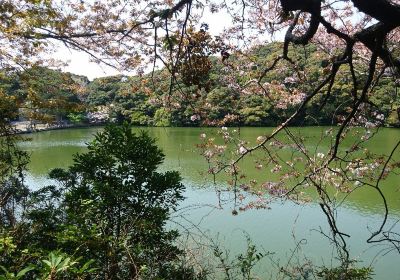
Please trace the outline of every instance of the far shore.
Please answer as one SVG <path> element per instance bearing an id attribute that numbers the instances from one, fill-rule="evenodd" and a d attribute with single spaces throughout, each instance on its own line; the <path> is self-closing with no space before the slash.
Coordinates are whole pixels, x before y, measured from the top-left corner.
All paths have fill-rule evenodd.
<path id="1" fill-rule="evenodd" d="M 80 123 L 71 123 L 67 122 L 50 124 L 46 123 L 37 123 L 33 124 L 29 121 L 14 121 L 10 123 L 14 126 L 16 134 L 27 134 L 46 131 L 54 130 L 58 130 L 72 128 L 81 128 L 99 126 L 103 126 L 107 124 L 106 122 L 102 122 Z M 400 128 L 400 126 L 388 126 L 385 128 Z M 195 128 L 193 127 L 201 128 L 205 127 L 191 126 L 187 126 L 187 127 Z M 333 126 L 325 126 L 328 127 L 335 127 Z M 248 127 L 253 127 L 252 125 Z M 324 127 L 324 125 L 321 126 Z M 253 126 L 256 127 L 258 126 Z M 273 128 L 275 127 L 270 127 Z"/>
<path id="2" fill-rule="evenodd" d="M 40 123 L 32 124 L 31 122 L 27 121 L 15 121 L 11 123 L 13 125 L 15 129 L 17 134 L 26 134 L 45 131 L 54 130 L 73 128 L 83 127 L 87 127 L 103 125 L 103 123 L 80 123 L 76 124 L 72 123 L 58 123 L 54 124 Z"/>

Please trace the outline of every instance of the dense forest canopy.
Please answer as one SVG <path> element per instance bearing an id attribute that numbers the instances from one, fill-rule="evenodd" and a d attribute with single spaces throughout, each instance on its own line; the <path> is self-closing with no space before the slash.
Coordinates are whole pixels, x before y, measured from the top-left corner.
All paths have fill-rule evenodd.
<path id="1" fill-rule="evenodd" d="M 362 113 L 369 122 L 373 115 L 384 116 L 389 126 L 398 124 L 397 78 L 399 65 L 396 46 L 399 42 L 399 32 L 395 15 L 399 4 L 395 1 L 306 1 L 300 4 L 293 1 L 215 1 L 209 2 L 183 0 L 175 3 L 171 1 L 151 1 L 146 4 L 133 1 L 17 1 L 2 1 L 2 68 L 8 80 L 15 71 L 40 66 L 57 67 L 57 60 L 47 58 L 60 42 L 70 48 L 86 52 L 97 62 L 110 65 L 126 72 L 136 73 L 137 77 L 124 82 L 116 80 L 109 90 L 106 85 L 112 78 L 94 81 L 86 91 L 87 96 L 80 99 L 90 105 L 103 106 L 99 109 L 102 121 L 108 113 L 112 113 L 111 119 L 126 120 L 138 125 L 277 125 L 296 112 L 296 118 L 290 118 L 291 125 L 312 124 L 338 124 L 342 117 L 348 124 L 355 115 Z M 65 119 L 67 110 L 74 121 L 83 119 L 72 108 L 65 96 L 52 97 L 42 89 L 25 82 L 24 106 L 31 107 L 24 111 L 28 118 L 43 117 L 45 121 Z M 207 14 L 220 14 L 228 21 L 223 32 L 217 35 L 207 21 Z M 368 79 L 368 65 L 372 52 L 377 56 L 374 65 L 375 78 Z M 268 44 L 274 33 L 281 37 L 286 32 L 283 43 Z M 33 107 L 45 113 L 34 116 Z M 63 78 L 66 87 L 70 87 L 72 83 Z M 52 99 L 49 105 L 43 99 Z M 366 80 L 368 88 L 361 86 Z M 62 114 L 62 106 L 67 107 Z M 97 96 L 92 92 L 98 90 Z"/>
<path id="2" fill-rule="evenodd" d="M 270 43 L 252 49 L 244 54 L 237 54 L 233 60 L 239 64 L 248 64 L 246 74 L 241 70 L 226 81 L 226 67 L 217 56 L 210 57 L 211 68 L 207 75 L 207 88 L 200 88 L 195 85 L 183 84 L 170 95 L 167 69 L 159 70 L 151 74 L 130 77 L 122 75 L 99 78 L 90 81 L 84 77 L 36 66 L 18 74 L 3 73 L 2 86 L 3 92 L 21 102 L 19 113 L 15 118 L 21 120 L 46 121 L 56 123 L 62 121 L 89 123 L 102 123 L 112 120 L 120 123 L 126 121 L 135 125 L 164 126 L 276 126 L 295 111 L 308 92 L 312 91 L 313 84 L 318 81 L 321 72 L 328 70 L 320 65 L 328 63 L 329 56 L 315 45 L 290 49 L 290 56 L 298 55 L 298 64 L 310 77 L 308 82 L 303 84 L 290 69 L 283 70 L 273 70 L 263 78 L 263 82 L 270 86 L 271 94 L 267 97 L 250 86 L 246 87 L 250 77 L 255 76 L 264 62 L 279 56 L 283 43 Z M 335 125 L 339 123 L 351 106 L 352 97 L 350 91 L 351 83 L 345 72 L 338 76 L 332 90 L 332 95 L 327 98 L 319 96 L 311 100 L 299 117 L 291 125 Z M 375 86 L 375 94 L 370 96 L 370 101 L 374 103 L 376 110 L 367 116 L 369 121 L 375 122 L 378 115 L 385 119 L 385 126 L 399 126 L 400 99 L 397 95 L 397 84 L 391 73 L 386 73 Z M 360 67 L 357 71 L 366 71 Z"/>
<path id="3" fill-rule="evenodd" d="M 398 161 L 399 140 L 389 154 L 382 155 L 365 148 L 365 143 L 385 125 L 399 125 L 400 52 L 400 0 L 241 0 L 181 0 L 177 1 L 163 0 L 140 1 L 122 0 L 85 1 L 79 0 L 0 0 L 0 53 L 1 81 L 0 96 L 1 192 L 0 209 L 3 258 L 10 268 L 17 270 L 24 267 L 27 258 L 37 262 L 50 251 L 42 271 L 32 272 L 33 268 L 21 271 L 54 279 L 57 272 L 67 270 L 57 265 L 72 266 L 65 255 L 56 256 L 52 250 L 59 248 L 73 254 L 75 248 L 82 256 L 106 265 L 101 270 L 104 279 L 152 277 L 171 277 L 175 273 L 192 277 L 203 276 L 176 263 L 178 253 L 165 256 L 167 271 L 158 266 L 148 270 L 147 264 L 157 264 L 151 252 L 167 252 L 176 236 L 144 219 L 137 220 L 155 238 L 162 237 L 165 242 L 161 247 L 148 247 L 142 232 L 130 231 L 125 219 L 120 220 L 127 230 L 123 236 L 125 242 L 120 242 L 121 227 L 111 227 L 114 210 L 121 214 L 132 213 L 142 218 L 130 200 L 118 208 L 108 198 L 124 201 L 124 187 L 132 183 L 135 188 L 140 188 L 124 165 L 123 148 L 111 140 L 114 136 L 130 147 L 126 139 L 144 142 L 125 128 L 109 128 L 92 143 L 88 153 L 75 158 L 75 164 L 68 170 L 51 173 L 62 184 L 61 188 L 50 186 L 35 194 L 37 200 L 48 196 L 55 202 L 43 205 L 34 200 L 23 181 L 28 155 L 15 146 L 18 139 L 10 122 L 20 117 L 44 122 L 83 121 L 85 117 L 99 120 L 126 121 L 140 125 L 205 125 L 222 126 L 219 141 L 202 133 L 199 147 L 208 164 L 210 175 L 227 174 L 231 176 L 230 187 L 236 194 L 239 188 L 249 190 L 247 185 L 238 183 L 247 175 L 240 172 L 239 164 L 257 151 L 263 155 L 257 168 L 269 168 L 279 177 L 262 183 L 269 197 L 304 202 L 304 190 L 312 188 L 331 231 L 324 234 L 333 244 L 341 264 L 340 268 L 319 273 L 327 279 L 333 274 L 345 278 L 365 277 L 368 271 L 351 270 L 352 259 L 346 241 L 349 236 L 337 223 L 336 210 L 343 205 L 337 194 L 349 194 L 360 188 L 370 188 L 382 202 L 383 213 L 380 226 L 369 230 L 368 243 L 383 243 L 400 252 L 400 238 L 395 226 L 387 224 L 390 213 L 381 183 L 386 177 L 398 175 L 400 165 Z M 95 61 L 132 74 L 98 79 L 89 82 L 86 78 L 51 70 L 60 65 L 49 54 L 57 48 L 57 43 L 86 53 Z M 320 138 L 331 144 L 323 151 L 307 149 L 307 139 L 292 133 L 290 125 L 309 125 L 334 124 L 336 129 L 328 129 Z M 178 176 L 167 173 L 166 177 L 173 176 L 168 185 L 175 190 L 171 195 L 167 186 L 159 191 L 170 195 L 167 206 L 157 204 L 151 209 L 162 223 L 179 200 L 181 188 Z M 277 127 L 271 133 L 258 136 L 254 146 L 226 127 L 236 125 L 269 125 Z M 79 250 L 82 241 L 73 237 L 74 226 L 84 225 L 83 240 L 101 236 L 95 246 L 105 245 L 109 249 L 96 251 L 91 255 Z M 220 34 L 216 35 L 206 13 L 222 15 L 230 21 Z M 162 156 L 149 139 L 142 135 L 153 151 L 152 171 L 161 162 Z M 143 184 L 151 184 L 147 179 L 164 180 L 160 174 L 141 169 L 145 178 Z M 82 263 L 83 267 L 65 277 L 85 277 L 90 264 Z M 28 247 L 25 233 L 34 231 L 38 246 Z M 362 128 L 355 140 L 348 137 L 354 126 Z M 292 155 L 289 161 L 280 158 L 280 151 L 289 151 Z M 109 197 L 111 185 L 120 191 L 121 196 Z M 108 211 L 99 214 L 93 204 L 99 202 Z M 45 223 L 34 215 L 42 211 L 48 215 Z M 53 231 L 52 243 L 47 244 L 42 237 Z M 110 166 L 95 166 L 97 157 Z M 270 42 L 274 37 L 284 35 L 283 42 Z M 87 162 L 93 163 L 94 170 L 86 170 Z M 132 240 L 139 242 L 140 247 L 130 246 Z M 115 252 L 112 243 L 122 245 Z M 349 146 L 343 147 L 343 141 L 352 141 Z M 150 193 L 146 198 L 150 201 L 155 198 Z M 278 141 L 282 134 L 287 141 Z M 129 266 L 120 265 L 128 259 Z M 107 167 L 116 172 L 106 173 Z"/>

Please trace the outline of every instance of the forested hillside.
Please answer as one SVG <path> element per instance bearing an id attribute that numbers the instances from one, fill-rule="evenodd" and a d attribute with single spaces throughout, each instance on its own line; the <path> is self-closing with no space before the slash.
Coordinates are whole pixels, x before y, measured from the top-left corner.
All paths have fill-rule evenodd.
<path id="1" fill-rule="evenodd" d="M 101 123 L 110 121 L 119 122 L 127 121 L 135 125 L 152 126 L 219 126 L 223 125 L 258 126 L 274 126 L 280 123 L 294 112 L 306 95 L 312 91 L 319 80 L 330 67 L 329 54 L 313 45 L 291 48 L 290 55 L 297 59 L 296 71 L 292 71 L 294 66 L 288 65 L 269 72 L 259 81 L 255 79 L 263 70 L 261 66 L 277 57 L 282 52 L 282 43 L 273 43 L 266 46 L 257 47 L 244 54 L 227 57 L 208 56 L 211 66 L 209 70 L 198 74 L 194 69 L 189 80 L 182 71 L 172 83 L 167 69 L 159 70 L 140 76 L 114 76 L 89 80 L 85 77 L 41 67 L 34 67 L 19 73 L 10 73 L 3 71 L 0 77 L 1 94 L 17 99 L 16 108 L 19 107 L 19 119 L 43 122 Z M 341 122 L 342 118 L 350 108 L 353 102 L 350 83 L 351 74 L 342 71 L 338 76 L 329 95 L 319 95 L 311 100 L 298 118 L 291 125 L 334 125 Z M 370 106 L 374 107 L 372 119 L 385 118 L 388 125 L 399 126 L 400 100 L 397 94 L 398 81 L 394 79 L 389 72 L 384 72 L 379 82 L 374 86 L 375 93 L 368 100 Z M 258 83 L 266 89 L 261 91 L 252 85 Z M 357 70 L 362 74 L 364 70 L 361 65 Z M 395 104 L 389 100 L 396 100 Z"/>

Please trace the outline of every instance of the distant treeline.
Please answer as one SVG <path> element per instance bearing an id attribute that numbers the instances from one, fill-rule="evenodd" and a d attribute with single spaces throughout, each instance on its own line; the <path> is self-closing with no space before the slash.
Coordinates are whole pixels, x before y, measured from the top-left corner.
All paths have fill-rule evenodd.
<path id="1" fill-rule="evenodd" d="M 141 76 L 113 76 L 95 79 L 90 81 L 85 77 L 41 67 L 34 67 L 19 73 L 3 71 L 0 76 L 0 90 L 3 95 L 14 96 L 20 120 L 64 122 L 122 122 L 126 121 L 135 125 L 152 126 L 212 126 L 229 125 L 256 126 L 276 126 L 296 111 L 305 96 L 311 93 L 331 67 L 329 55 L 312 45 L 306 47 L 290 49 L 290 55 L 296 57 L 297 65 L 283 64 L 267 74 L 257 85 L 258 78 L 265 66 L 282 52 L 280 43 L 274 43 L 266 46 L 259 47 L 244 55 L 232 55 L 226 61 L 212 56 L 208 58 L 212 65 L 210 71 L 201 77 L 202 81 L 195 83 L 188 82 L 178 74 L 175 82 L 171 85 L 170 74 L 165 69 Z M 349 70 L 345 68 L 338 73 L 329 95 L 326 87 L 322 89 L 322 93 L 311 100 L 292 125 L 336 125 L 347 114 L 356 94 L 350 85 L 351 76 Z M 399 126 L 400 99 L 397 95 L 397 81 L 389 74 L 385 74 L 368 99 L 371 106 L 363 117 L 374 119 L 377 115 L 385 118 L 387 126 Z M 361 65 L 357 71 L 362 72 Z"/>

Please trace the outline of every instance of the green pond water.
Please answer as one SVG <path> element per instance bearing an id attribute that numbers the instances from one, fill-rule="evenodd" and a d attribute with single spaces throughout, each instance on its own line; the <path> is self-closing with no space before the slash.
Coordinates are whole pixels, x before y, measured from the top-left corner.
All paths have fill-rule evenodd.
<path id="1" fill-rule="evenodd" d="M 303 239 L 301 249 L 295 256 L 304 257 L 317 264 L 331 265 L 333 252 L 328 239 L 317 231 L 321 230 L 327 231 L 328 227 L 326 219 L 316 202 L 299 205 L 291 202 L 273 202 L 268 210 L 249 210 L 232 216 L 233 205 L 233 192 L 222 192 L 220 200 L 216 189 L 226 185 L 225 178 L 218 178 L 215 185 L 211 177 L 207 175 L 207 163 L 195 146 L 201 142 L 199 135 L 204 133 L 217 136 L 217 129 L 211 128 L 146 128 L 157 140 L 158 144 L 167 156 L 161 170 L 176 170 L 180 172 L 187 187 L 185 197 L 170 226 L 178 228 L 184 236 L 187 231 L 194 233 L 187 242 L 194 248 L 198 246 L 197 242 L 207 242 L 206 238 L 200 236 L 200 231 L 229 251 L 231 256 L 241 253 L 246 249 L 246 236 L 248 235 L 261 251 L 275 252 L 273 259 L 281 265 L 285 265 L 297 243 Z M 376 192 L 363 187 L 351 194 L 337 212 L 338 227 L 351 236 L 347 240 L 352 258 L 364 261 L 358 265 L 368 266 L 372 264 L 375 274 L 374 279 L 400 279 L 400 254 L 392 249 L 386 244 L 372 246 L 365 242 L 371 233 L 378 228 L 383 217 L 383 205 Z M 48 183 L 47 174 L 50 169 L 57 167 L 65 168 L 72 163 L 73 154 L 85 151 L 85 144 L 93 138 L 93 134 L 103 128 L 82 128 L 74 129 L 50 131 L 27 135 L 32 141 L 20 143 L 23 148 L 31 153 L 31 162 L 29 166 L 28 182 L 34 189 Z M 400 175 L 392 174 L 382 184 L 382 189 L 386 196 L 390 211 L 387 227 L 400 235 L 400 226 L 396 223 L 400 218 Z M 377 154 L 388 154 L 400 138 L 400 129 L 383 129 L 365 146 Z M 292 128 L 292 133 L 304 135 L 307 147 L 316 151 L 326 151 L 329 141 L 319 141 L 320 137 L 328 129 L 323 127 Z M 267 181 L 274 175 L 269 172 L 255 169 L 251 158 L 241 164 L 241 168 L 248 174 L 248 178 Z M 269 258 L 264 258 L 255 270 L 265 279 L 272 279 L 277 268 Z M 257 136 L 271 133 L 272 128 L 240 128 L 240 136 L 254 143 Z M 340 149 L 349 148 L 352 144 L 351 133 L 349 139 L 344 142 Z M 393 157 L 400 160 L 400 151 L 397 150 Z M 355 129 L 354 138 L 358 136 Z M 204 249 L 203 254 L 209 254 Z M 280 139 L 284 141 L 285 135 Z"/>

